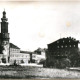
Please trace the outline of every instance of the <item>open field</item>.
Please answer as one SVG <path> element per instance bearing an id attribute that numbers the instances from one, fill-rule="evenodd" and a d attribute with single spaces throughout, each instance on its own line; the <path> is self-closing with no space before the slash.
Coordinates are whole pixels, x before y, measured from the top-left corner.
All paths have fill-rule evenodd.
<path id="1" fill-rule="evenodd" d="M 6 66 L 8 67 L 0 67 L 0 78 L 14 78 L 18 79 L 16 78 L 22 79 L 29 78 L 27 79 L 31 78 L 29 79 L 34 78 L 78 78 L 76 79 L 80 78 L 80 73 L 78 69 L 78 71 L 74 70 L 58 69 L 54 69 L 44 68 L 30 67 L 10 67 Z"/>

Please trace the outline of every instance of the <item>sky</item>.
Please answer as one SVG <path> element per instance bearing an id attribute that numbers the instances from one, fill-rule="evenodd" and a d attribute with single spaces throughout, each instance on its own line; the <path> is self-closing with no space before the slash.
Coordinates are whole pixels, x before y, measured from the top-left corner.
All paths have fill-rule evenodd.
<path id="1" fill-rule="evenodd" d="M 4 9 L 5 8 L 7 19 L 8 17 L 9 27 L 8 25 L 9 29 L 10 37 L 10 42 L 16 45 L 22 49 L 20 50 L 24 50 L 33 51 L 39 47 L 42 48 L 47 48 L 47 44 L 51 44 L 50 43 L 55 41 L 61 38 L 65 37 L 70 37 L 70 36 L 78 40 L 80 40 L 80 2 L 74 1 L 75 2 L 69 1 L 71 2 L 65 1 L 10 1 L 0 1 L 0 18 L 2 17 L 2 13 Z"/>

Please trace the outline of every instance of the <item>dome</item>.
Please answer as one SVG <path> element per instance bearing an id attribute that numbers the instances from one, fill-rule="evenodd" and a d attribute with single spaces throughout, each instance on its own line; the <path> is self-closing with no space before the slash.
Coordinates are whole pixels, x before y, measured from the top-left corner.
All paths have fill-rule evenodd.
<path id="1" fill-rule="evenodd" d="M 6 14 L 5 9 L 3 12 L 3 15 Z"/>

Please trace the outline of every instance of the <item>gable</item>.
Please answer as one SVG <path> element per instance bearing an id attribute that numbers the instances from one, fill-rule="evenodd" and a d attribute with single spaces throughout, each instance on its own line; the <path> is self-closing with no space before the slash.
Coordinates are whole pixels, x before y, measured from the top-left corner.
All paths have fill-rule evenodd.
<path id="1" fill-rule="evenodd" d="M 10 48 L 21 49 L 19 47 L 11 43 L 10 44 Z"/>

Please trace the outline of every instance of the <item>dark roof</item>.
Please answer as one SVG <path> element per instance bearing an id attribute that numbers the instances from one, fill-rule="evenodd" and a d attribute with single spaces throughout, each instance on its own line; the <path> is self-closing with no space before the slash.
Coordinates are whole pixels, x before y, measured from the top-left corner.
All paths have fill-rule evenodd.
<path id="1" fill-rule="evenodd" d="M 20 51 L 20 53 L 26 53 L 31 54 L 33 52 L 27 51 Z"/>
<path id="2" fill-rule="evenodd" d="M 61 38 L 47 45 L 53 44 L 58 41 L 65 40 L 67 41 L 70 40 L 74 42 L 80 43 L 79 42 L 79 40 L 75 40 L 77 39 L 70 37 L 66 37 L 68 38 Z"/>
<path id="3" fill-rule="evenodd" d="M 21 49 L 15 45 L 11 43 L 10 44 L 10 48 Z"/>

